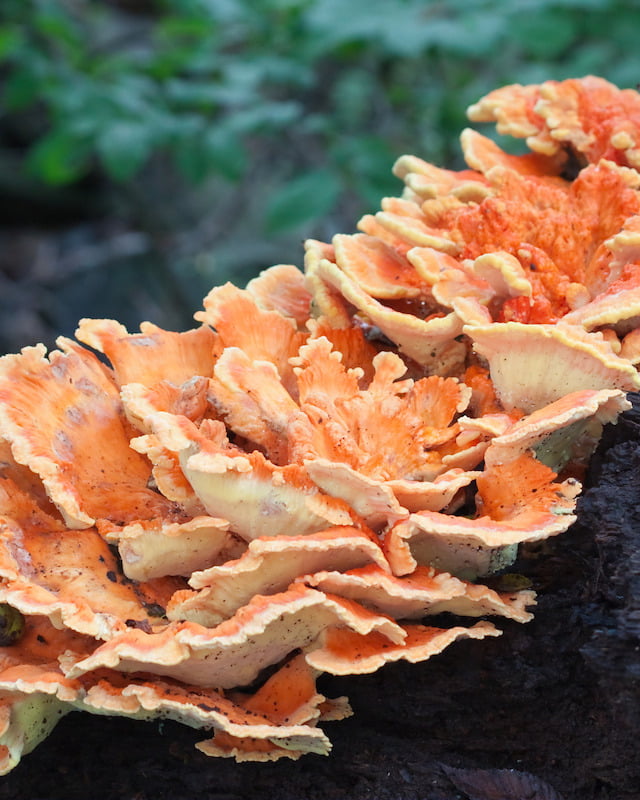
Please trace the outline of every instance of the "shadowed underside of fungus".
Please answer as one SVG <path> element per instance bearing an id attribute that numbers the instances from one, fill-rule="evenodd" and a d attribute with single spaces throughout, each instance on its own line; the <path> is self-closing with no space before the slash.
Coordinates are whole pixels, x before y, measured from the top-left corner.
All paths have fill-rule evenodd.
<path id="1" fill-rule="evenodd" d="M 284 264 L 266 270 L 243 289 L 227 284 L 209 292 L 195 329 L 178 334 L 145 322 L 135 334 L 113 320 L 81 319 L 74 341 L 61 338 L 52 354 L 39 345 L 0 360 L 0 772 L 6 773 L 71 710 L 148 719 L 169 717 L 207 732 L 201 751 L 242 761 L 328 753 L 331 745 L 318 723 L 350 714 L 347 698 L 326 698 L 316 690 L 319 674 L 367 674 L 394 660 L 424 661 L 460 639 L 498 636 L 495 618 L 528 622 L 536 595 L 528 590 L 500 594 L 483 583 L 483 576 L 512 564 L 520 544 L 558 535 L 572 524 L 580 480 L 603 427 L 629 406 L 624 393 L 640 388 L 636 366 L 640 359 L 640 95 L 592 78 L 498 89 L 469 109 L 473 121 L 495 121 L 500 132 L 525 138 L 532 152 L 514 157 L 471 129 L 460 138 L 468 169 L 456 173 L 404 155 L 394 167 L 405 188 L 359 222 L 358 232 L 305 243 L 304 270 Z M 568 162 L 579 164 L 576 176 L 565 177 Z"/>

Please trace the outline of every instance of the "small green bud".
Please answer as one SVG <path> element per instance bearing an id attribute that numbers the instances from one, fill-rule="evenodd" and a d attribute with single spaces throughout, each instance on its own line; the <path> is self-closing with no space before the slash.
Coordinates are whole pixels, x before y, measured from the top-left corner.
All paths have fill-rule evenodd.
<path id="1" fill-rule="evenodd" d="M 0 646 L 9 646 L 15 644 L 21 637 L 24 631 L 25 625 L 25 621 L 23 615 L 16 609 L 9 605 L 4 603 L 0 603 Z"/>

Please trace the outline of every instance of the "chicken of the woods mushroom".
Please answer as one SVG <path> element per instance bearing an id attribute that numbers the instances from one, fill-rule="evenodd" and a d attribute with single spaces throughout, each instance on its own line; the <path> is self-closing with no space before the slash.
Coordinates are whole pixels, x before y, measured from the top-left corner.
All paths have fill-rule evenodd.
<path id="1" fill-rule="evenodd" d="M 178 720 L 207 732 L 201 752 L 243 761 L 329 753 L 331 745 L 319 723 L 351 714 L 347 698 L 325 698 L 317 688 L 318 676 L 367 674 L 394 660 L 425 661 L 459 639 L 499 636 L 494 618 L 529 621 L 536 596 L 529 589 L 500 594 L 483 583 L 483 576 L 511 566 L 521 545 L 563 533 L 574 520 L 580 480 L 603 428 L 629 406 L 625 394 L 640 385 L 640 94 L 591 77 L 495 90 L 468 109 L 471 121 L 497 123 L 498 132 L 525 138 L 531 152 L 512 156 L 471 128 L 460 137 L 468 169 L 453 172 L 405 154 L 394 165 L 404 190 L 359 221 L 357 232 L 305 243 L 304 268 L 277 264 L 240 289 L 228 283 L 209 292 L 194 329 L 178 334 L 145 322 L 135 334 L 111 319 L 82 319 L 73 340 L 61 338 L 53 353 L 38 345 L 0 358 L 0 774 L 11 770 L 69 711 Z"/>

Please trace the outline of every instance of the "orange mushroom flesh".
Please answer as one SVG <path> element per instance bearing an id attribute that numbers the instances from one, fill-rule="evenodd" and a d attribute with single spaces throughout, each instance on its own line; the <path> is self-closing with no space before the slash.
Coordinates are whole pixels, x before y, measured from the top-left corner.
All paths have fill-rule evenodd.
<path id="1" fill-rule="evenodd" d="M 636 168 L 640 165 L 636 148 L 640 125 L 640 97 L 635 90 L 621 90 L 599 77 L 590 76 L 580 79 L 572 79 L 560 82 L 548 81 L 540 85 L 526 86 L 512 85 L 495 90 L 469 108 L 470 119 L 477 122 L 496 121 L 500 133 L 526 138 L 528 146 L 536 153 L 553 155 L 567 148 L 587 162 L 596 163 L 603 158 Z"/>
<path id="2" fill-rule="evenodd" d="M 75 342 L 63 338 L 48 357 L 42 345 L 0 359 L 0 706 L 0 773 L 9 771 L 72 709 L 142 719 L 169 717 L 210 732 L 198 748 L 208 755 L 260 761 L 330 753 L 330 743 L 318 724 L 350 714 L 345 697 L 330 701 L 315 689 L 319 674 L 367 674 L 394 660 L 425 661 L 461 638 L 493 637 L 501 632 L 487 617 L 528 622 L 536 599 L 532 591 L 499 594 L 483 584 L 482 576 L 512 563 L 520 543 L 559 535 L 574 521 L 578 481 L 603 428 L 629 406 L 624 392 L 640 388 L 640 303 L 638 288 L 640 257 L 640 96 L 593 78 L 497 90 L 469 109 L 472 120 L 495 120 L 500 131 L 526 138 L 532 152 L 514 157 L 471 129 L 461 135 L 468 169 L 453 172 L 404 155 L 393 168 L 405 189 L 358 223 L 359 232 L 305 243 L 305 272 L 290 264 L 268 268 L 242 290 L 230 284 L 212 289 L 196 317 L 201 327 L 177 334 L 147 322 L 133 335 L 115 320 L 81 320 Z M 575 178 L 564 170 L 578 159 Z"/>

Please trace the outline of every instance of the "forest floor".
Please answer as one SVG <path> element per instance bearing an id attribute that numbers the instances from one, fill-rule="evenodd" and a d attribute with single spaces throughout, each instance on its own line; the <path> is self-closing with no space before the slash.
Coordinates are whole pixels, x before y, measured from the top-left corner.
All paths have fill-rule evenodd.
<path id="1" fill-rule="evenodd" d="M 370 676 L 321 679 L 320 689 L 330 697 L 348 695 L 354 710 L 353 718 L 323 725 L 334 745 L 330 757 L 307 756 L 296 762 L 245 764 L 208 758 L 192 747 L 204 735 L 175 723 L 146 723 L 73 713 L 62 720 L 51 736 L 0 782 L 0 800 L 252 800 L 640 800 L 640 483 L 640 412 L 634 409 L 615 427 L 608 429 L 592 462 L 586 488 L 580 500 L 578 521 L 567 533 L 524 555 L 516 566 L 539 593 L 534 621 L 526 625 L 503 623 L 501 638 L 457 642 L 441 655 L 418 666 L 397 662 Z"/>

